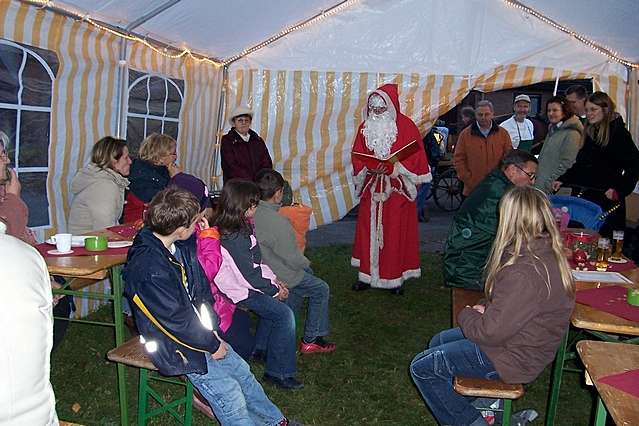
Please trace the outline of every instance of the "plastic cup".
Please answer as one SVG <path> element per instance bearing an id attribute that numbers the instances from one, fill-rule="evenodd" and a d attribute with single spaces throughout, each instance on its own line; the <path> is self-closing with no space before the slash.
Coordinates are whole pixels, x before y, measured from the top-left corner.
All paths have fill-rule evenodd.
<path id="1" fill-rule="evenodd" d="M 107 249 L 108 245 L 108 239 L 104 236 L 93 236 L 85 239 L 84 244 L 85 249 L 89 251 L 102 251 Z"/>

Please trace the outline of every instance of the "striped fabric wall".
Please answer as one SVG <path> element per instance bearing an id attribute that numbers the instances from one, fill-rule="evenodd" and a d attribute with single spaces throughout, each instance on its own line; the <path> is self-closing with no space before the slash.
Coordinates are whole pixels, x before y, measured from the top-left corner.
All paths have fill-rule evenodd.
<path id="1" fill-rule="evenodd" d="M 290 182 L 296 199 L 312 207 L 314 212 L 311 221 L 311 228 L 340 219 L 356 204 L 350 159 L 350 149 L 356 129 L 361 122 L 367 93 L 384 83 L 393 82 L 399 85 L 401 111 L 413 119 L 423 135 L 437 118 L 455 106 L 473 89 L 489 92 L 554 80 L 557 74 L 553 68 L 538 68 L 512 64 L 499 67 L 478 76 L 399 74 L 299 71 L 231 68 L 229 72 L 228 93 L 225 99 L 225 118 L 236 105 L 245 104 L 251 107 L 255 114 L 252 126 L 266 141 L 276 169 Z M 609 92 L 618 105 L 621 113 L 625 116 L 625 79 L 615 75 L 605 77 L 567 70 L 560 70 L 560 79 L 594 78 L 601 89 Z"/>
<path id="2" fill-rule="evenodd" d="M 51 226 L 44 234 L 47 236 L 66 228 L 66 220 L 71 199 L 69 189 L 70 183 L 78 169 L 89 161 L 93 143 L 103 136 L 116 134 L 117 116 L 117 78 L 121 38 L 96 28 L 87 23 L 75 20 L 16 1 L 0 1 L 0 37 L 28 45 L 57 52 L 59 63 L 58 73 L 53 83 L 48 186 Z M 136 70 L 160 74 L 184 80 L 185 92 L 180 114 L 179 163 L 187 172 L 200 176 L 208 183 L 215 146 L 216 125 L 222 82 L 222 69 L 187 58 L 174 60 L 158 54 L 143 45 L 134 42 L 127 50 L 127 65 Z M 84 316 L 102 302 L 78 300 L 76 316 Z M 108 282 L 101 282 L 87 290 L 106 292 L 110 291 Z"/>
<path id="3" fill-rule="evenodd" d="M 127 59 L 128 65 L 131 69 L 142 70 L 184 80 L 185 86 L 184 100 L 180 112 L 180 129 L 178 139 L 178 163 L 186 172 L 196 175 L 209 184 L 211 179 L 217 129 L 217 120 L 223 81 L 222 68 L 194 60 L 189 57 L 177 60 L 160 55 L 144 45 L 135 42 L 127 51 Z"/>

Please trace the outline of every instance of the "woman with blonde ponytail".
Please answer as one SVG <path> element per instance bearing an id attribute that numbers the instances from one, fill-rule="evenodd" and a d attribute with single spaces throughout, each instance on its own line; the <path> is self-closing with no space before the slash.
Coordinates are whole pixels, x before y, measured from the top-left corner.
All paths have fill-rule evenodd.
<path id="1" fill-rule="evenodd" d="M 501 380 L 507 383 L 531 383 L 553 359 L 563 336 L 567 331 L 574 302 L 575 287 L 567 260 L 562 249 L 562 242 L 548 201 L 543 192 L 532 187 L 513 187 L 500 200 L 499 214 L 500 220 L 496 236 L 485 270 L 485 287 L 486 299 L 484 303 L 465 307 L 458 316 L 460 327 L 442 331 L 432 338 L 428 349 L 415 357 L 410 366 L 411 376 L 439 424 L 470 425 L 487 425 L 486 421 L 472 403 L 472 399 L 457 394 L 453 388 L 453 377 L 459 376 Z"/>

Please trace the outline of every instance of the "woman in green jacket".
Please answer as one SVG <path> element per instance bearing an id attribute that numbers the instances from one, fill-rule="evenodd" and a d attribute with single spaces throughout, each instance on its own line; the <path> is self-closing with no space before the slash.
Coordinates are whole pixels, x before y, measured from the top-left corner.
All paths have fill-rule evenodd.
<path id="1" fill-rule="evenodd" d="M 573 112 L 567 100 L 562 96 L 554 96 L 547 101 L 547 116 L 550 123 L 548 134 L 543 144 L 539 157 L 539 162 L 535 186 L 547 193 L 553 193 L 553 182 L 575 164 L 577 155 L 583 144 L 583 126 L 578 118 Z"/>

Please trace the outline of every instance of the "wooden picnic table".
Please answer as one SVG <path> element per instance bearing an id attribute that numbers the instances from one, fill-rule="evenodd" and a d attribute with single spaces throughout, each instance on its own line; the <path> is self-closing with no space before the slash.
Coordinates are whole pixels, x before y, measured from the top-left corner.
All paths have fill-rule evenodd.
<path id="1" fill-rule="evenodd" d="M 73 322 L 114 327 L 115 333 L 115 347 L 119 346 L 125 342 L 124 322 L 122 311 L 123 284 L 121 274 L 122 265 L 126 262 L 127 254 L 110 254 L 106 251 L 90 256 L 49 256 L 44 258 L 50 274 L 62 276 L 68 281 L 61 289 L 54 289 L 53 294 L 62 294 L 82 298 L 106 300 L 113 302 L 113 322 L 93 321 L 81 319 L 66 319 Z M 128 418 L 126 388 L 126 370 L 123 364 L 117 363 L 117 373 L 120 413 L 121 425 L 128 425 Z M 110 295 L 86 291 L 78 291 L 110 276 L 111 290 Z M 106 229 L 90 232 L 85 235 L 104 235 L 111 241 L 127 240 L 120 235 Z"/>
<path id="2" fill-rule="evenodd" d="M 603 342 L 585 340 L 577 343 L 577 351 L 605 406 L 598 406 L 595 426 L 605 426 L 605 408 L 609 412 L 617 425 L 639 425 L 639 399 L 616 388 L 598 381 L 603 377 L 624 372 L 630 370 L 639 369 L 639 346 L 630 344 Z"/>

